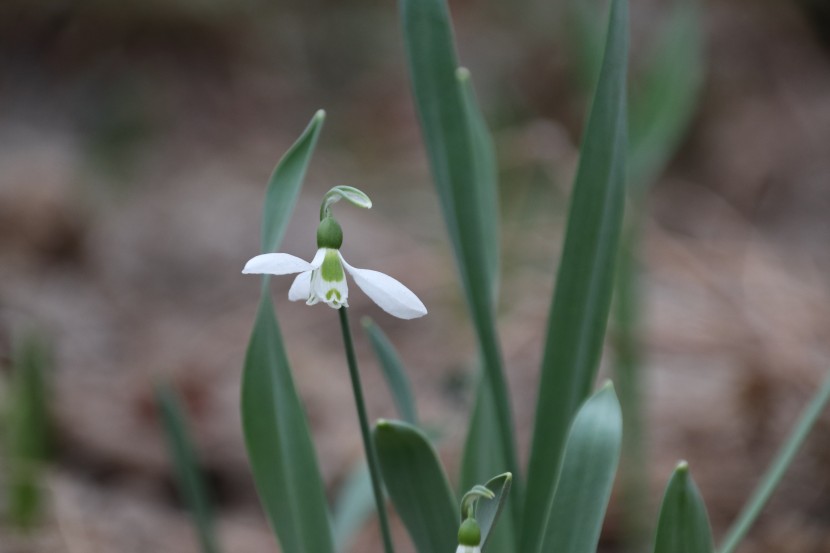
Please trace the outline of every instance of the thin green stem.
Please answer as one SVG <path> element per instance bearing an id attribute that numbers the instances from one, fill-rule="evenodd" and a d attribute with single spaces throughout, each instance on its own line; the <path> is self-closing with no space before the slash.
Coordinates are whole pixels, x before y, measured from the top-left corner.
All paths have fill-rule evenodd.
<path id="1" fill-rule="evenodd" d="M 719 550 L 720 553 L 733 553 L 760 513 L 783 477 L 808 434 L 819 417 L 830 399 L 830 377 L 828 377 L 819 390 L 804 410 L 794 430 L 763 477 L 760 483 L 735 522 L 730 529 Z"/>
<path id="2" fill-rule="evenodd" d="M 386 553 L 394 553 L 381 483 L 377 455 L 371 437 L 362 389 L 346 307 L 341 307 L 338 311 L 341 325 L 348 366 L 359 419 L 364 448 L 371 477 L 371 481 L 378 514 L 383 542 Z"/>

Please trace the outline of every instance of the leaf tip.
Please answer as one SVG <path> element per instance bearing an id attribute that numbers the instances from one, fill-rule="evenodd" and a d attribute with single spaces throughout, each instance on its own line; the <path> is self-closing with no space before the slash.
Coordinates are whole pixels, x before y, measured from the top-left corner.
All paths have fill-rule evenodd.
<path id="1" fill-rule="evenodd" d="M 322 123 L 325 119 L 326 113 L 324 109 L 318 109 L 315 113 L 313 117 L 313 122 L 318 124 Z"/>
<path id="2" fill-rule="evenodd" d="M 675 469 L 676 472 L 681 473 L 688 473 L 689 469 L 688 461 L 684 460 L 680 460 L 682 461 L 679 461 Z"/>
<path id="3" fill-rule="evenodd" d="M 455 74 L 458 81 L 464 83 L 470 80 L 471 75 L 469 69 L 465 67 L 458 67 Z"/>

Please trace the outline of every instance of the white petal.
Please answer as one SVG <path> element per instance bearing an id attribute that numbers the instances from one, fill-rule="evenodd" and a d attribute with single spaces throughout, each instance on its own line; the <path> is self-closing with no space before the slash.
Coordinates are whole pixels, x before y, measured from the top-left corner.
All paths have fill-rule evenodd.
<path id="1" fill-rule="evenodd" d="M 247 262 L 242 272 L 245 274 L 266 274 L 281 275 L 298 273 L 310 270 L 313 268 L 311 264 L 304 260 L 292 255 L 283 253 L 269 253 L 256 256 Z"/>
<path id="2" fill-rule="evenodd" d="M 316 269 L 321 266 L 325 258 L 327 248 L 319 248 L 314 257 L 310 263 L 312 268 Z"/>
<path id="3" fill-rule="evenodd" d="M 414 293 L 397 280 L 387 275 L 377 271 L 352 267 L 341 256 L 341 260 L 344 266 L 354 279 L 356 284 L 380 307 L 389 314 L 402 319 L 411 319 L 423 316 L 427 313 L 425 306 Z"/>
<path id="4" fill-rule="evenodd" d="M 310 291 L 310 286 L 312 271 L 306 271 L 299 274 L 295 279 L 287 294 L 290 301 L 304 301 L 308 300 Z"/>

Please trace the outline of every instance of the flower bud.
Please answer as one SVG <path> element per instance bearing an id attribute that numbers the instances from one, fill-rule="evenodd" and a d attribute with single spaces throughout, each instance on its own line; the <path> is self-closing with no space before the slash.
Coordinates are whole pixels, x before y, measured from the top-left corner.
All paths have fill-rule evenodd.
<path id="1" fill-rule="evenodd" d="M 475 518 L 469 517 L 462 522 L 458 532 L 458 542 L 460 546 L 474 547 L 480 545 L 481 541 L 481 533 L 480 528 Z"/>
<path id="2" fill-rule="evenodd" d="M 343 236 L 342 229 L 337 221 L 333 217 L 327 216 L 322 219 L 317 230 L 317 248 L 323 248 L 338 249 L 342 246 Z"/>

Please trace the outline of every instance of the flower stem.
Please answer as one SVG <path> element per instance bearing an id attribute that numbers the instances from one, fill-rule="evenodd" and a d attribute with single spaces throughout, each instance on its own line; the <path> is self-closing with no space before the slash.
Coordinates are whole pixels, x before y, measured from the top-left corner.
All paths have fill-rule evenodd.
<path id="1" fill-rule="evenodd" d="M 346 307 L 340 307 L 338 310 L 354 396 L 363 440 L 365 454 L 367 459 L 380 525 L 381 532 L 386 553 L 394 553 L 383 493 L 381 487 L 377 455 L 371 437 L 362 389 Z"/>

